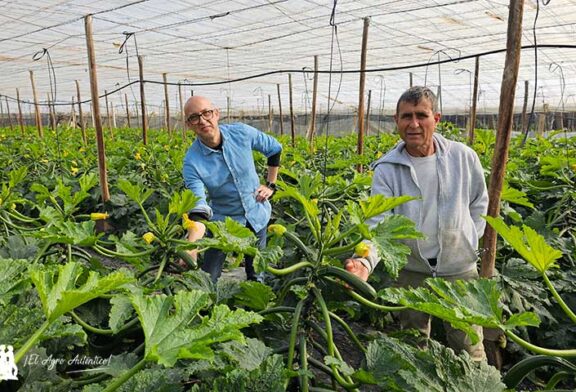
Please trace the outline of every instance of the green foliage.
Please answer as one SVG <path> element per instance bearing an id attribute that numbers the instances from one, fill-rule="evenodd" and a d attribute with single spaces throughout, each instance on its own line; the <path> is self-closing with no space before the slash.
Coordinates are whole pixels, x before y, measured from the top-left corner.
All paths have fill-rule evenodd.
<path id="1" fill-rule="evenodd" d="M 30 284 L 28 277 L 25 273 L 27 268 L 27 262 L 24 260 L 0 259 L 0 305 L 6 306 L 11 298 L 17 294 L 26 290 Z"/>
<path id="2" fill-rule="evenodd" d="M 193 387 L 191 391 L 200 392 L 241 391 L 252 391 L 256 392 L 279 391 L 285 390 L 284 385 L 287 378 L 282 357 L 276 354 L 272 354 L 272 350 L 256 339 L 246 339 L 245 345 L 235 341 L 221 345 L 222 355 L 226 358 L 227 366 L 223 366 L 217 377 L 211 379 L 209 383 L 202 383 Z"/>
<path id="3" fill-rule="evenodd" d="M 133 294 L 130 298 L 138 314 L 145 336 L 146 345 L 145 359 L 149 361 L 155 361 L 167 367 L 173 366 L 178 359 L 211 359 L 214 354 L 211 345 L 230 340 L 243 340 L 243 335 L 239 330 L 249 325 L 260 322 L 263 318 L 256 314 L 239 309 L 232 311 L 225 305 L 218 305 L 212 308 L 210 315 L 202 317 L 199 313 L 210 304 L 208 293 L 195 290 L 187 292 L 181 291 L 172 297 L 164 295 L 145 296 L 141 294 Z"/>
<path id="4" fill-rule="evenodd" d="M 502 219 L 497 219 L 487 216 L 484 218 L 496 231 L 502 237 L 528 262 L 537 270 L 542 273 L 553 267 L 557 259 L 561 257 L 562 253 L 548 245 L 545 241 L 543 237 L 538 234 L 534 229 L 524 225 L 521 231 L 517 226 L 507 226 Z"/>
<path id="5" fill-rule="evenodd" d="M 40 297 L 47 320 L 51 322 L 64 314 L 89 301 L 133 281 L 133 277 L 125 271 L 113 272 L 101 278 L 96 272 L 89 272 L 87 276 L 84 275 L 85 271 L 79 263 L 68 263 L 55 269 L 51 267 L 31 267 L 30 277 Z"/>
<path id="6" fill-rule="evenodd" d="M 505 390 L 505 385 L 501 382 L 498 370 L 488 365 L 484 362 L 474 363 L 466 353 L 458 355 L 433 340 L 429 342 L 428 350 L 423 351 L 401 342 L 393 338 L 381 338 L 369 344 L 366 359 L 368 374 L 361 372 L 357 375 L 378 385 L 383 390 L 389 391 L 414 392 L 424 391 L 435 392 L 496 392 Z"/>
<path id="7" fill-rule="evenodd" d="M 503 330 L 507 330 L 522 326 L 539 326 L 539 320 L 535 314 L 528 312 L 513 315 L 506 319 L 499 301 L 500 295 L 500 289 L 495 281 L 486 279 L 449 282 L 441 278 L 430 278 L 425 281 L 428 288 L 422 287 L 414 289 L 396 288 L 388 288 L 379 293 L 384 300 L 430 314 L 449 322 L 455 328 L 461 329 L 468 334 L 474 344 L 478 342 L 478 337 L 471 325 L 478 325 L 490 328 L 499 328 Z"/>
<path id="8" fill-rule="evenodd" d="M 412 239 L 423 238 L 423 234 L 416 230 L 414 222 L 403 216 L 399 215 L 386 215 L 373 231 L 373 237 L 371 238 L 377 249 L 383 265 L 389 275 L 393 278 L 397 278 L 399 271 L 403 268 L 407 261 L 407 257 L 410 252 L 410 248 L 398 241 L 404 239 Z"/>

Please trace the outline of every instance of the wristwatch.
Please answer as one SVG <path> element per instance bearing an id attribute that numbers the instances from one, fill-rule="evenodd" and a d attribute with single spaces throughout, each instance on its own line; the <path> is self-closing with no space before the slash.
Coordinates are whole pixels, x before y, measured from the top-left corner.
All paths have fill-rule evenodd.
<path id="1" fill-rule="evenodd" d="M 276 191 L 276 183 L 272 182 L 267 182 L 266 186 L 274 191 Z"/>

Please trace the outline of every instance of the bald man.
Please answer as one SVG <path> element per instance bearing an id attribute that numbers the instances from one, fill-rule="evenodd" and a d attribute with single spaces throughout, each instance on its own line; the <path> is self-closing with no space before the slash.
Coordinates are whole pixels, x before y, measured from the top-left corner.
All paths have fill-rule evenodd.
<path id="1" fill-rule="evenodd" d="M 187 127 L 197 135 L 196 139 L 188 150 L 184 159 L 183 170 L 185 186 L 201 199 L 189 213 L 190 219 L 221 221 L 229 217 L 249 228 L 258 237 L 258 245 L 262 250 L 266 245 L 266 230 L 271 214 L 269 199 L 274 194 L 282 148 L 281 144 L 274 138 L 246 124 L 236 123 L 219 125 L 220 112 L 209 99 L 201 96 L 194 96 L 187 100 L 184 108 Z M 201 268 L 210 274 L 214 283 L 220 278 L 226 255 L 217 249 L 208 249 L 204 255 L 204 261 Z M 253 158 L 253 150 L 262 153 L 267 159 L 267 171 L 265 180 L 261 182 L 257 172 Z M 247 280 L 257 280 L 253 265 L 253 259 L 248 256 L 244 259 Z M 188 240 L 193 241 L 203 234 L 189 233 Z"/>

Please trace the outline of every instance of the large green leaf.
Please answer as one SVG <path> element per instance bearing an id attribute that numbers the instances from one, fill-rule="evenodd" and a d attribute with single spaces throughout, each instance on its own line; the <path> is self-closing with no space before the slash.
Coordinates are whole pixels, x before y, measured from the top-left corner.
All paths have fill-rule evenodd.
<path id="1" fill-rule="evenodd" d="M 235 295 L 235 303 L 249 308 L 258 311 L 265 310 L 276 297 L 271 287 L 258 282 L 247 281 L 240 283 L 241 291 Z"/>
<path id="2" fill-rule="evenodd" d="M 268 265 L 277 265 L 284 253 L 283 249 L 279 246 L 276 245 L 272 246 L 269 244 L 266 248 L 257 252 L 253 260 L 255 271 L 259 273 L 265 271 Z"/>
<path id="3" fill-rule="evenodd" d="M 494 368 L 483 362 L 479 364 L 474 363 L 466 353 L 457 355 L 451 350 L 434 341 L 430 341 L 427 351 L 423 351 L 393 338 L 385 337 L 369 343 L 366 359 L 368 374 L 364 372 L 358 373 L 361 379 L 377 384 L 382 390 L 407 392 L 411 391 L 418 392 L 422 391 L 431 392 L 497 392 L 505 390 L 505 386 L 501 381 L 500 373 Z"/>
<path id="4" fill-rule="evenodd" d="M 310 225 L 312 225 L 311 229 L 315 235 L 320 234 L 320 222 L 318 216 L 320 212 L 317 202 L 315 202 L 302 194 L 295 188 L 286 184 L 282 183 L 282 189 L 277 191 L 274 195 L 275 199 L 292 198 L 298 201 L 302 206 L 306 215 Z"/>
<path id="5" fill-rule="evenodd" d="M 74 222 L 66 221 L 57 221 L 34 233 L 37 238 L 47 240 L 53 243 L 70 244 L 81 246 L 91 246 L 95 244 L 98 239 L 104 235 L 104 233 L 95 234 L 95 222 L 93 221 Z"/>
<path id="6" fill-rule="evenodd" d="M 501 200 L 531 208 L 534 208 L 534 206 L 527 198 L 526 193 L 511 187 L 506 183 L 505 183 L 502 190 L 501 196 Z"/>
<path id="7" fill-rule="evenodd" d="M 210 222 L 206 222 L 207 227 L 214 237 L 210 238 L 204 238 L 194 243 L 198 247 L 207 247 L 219 249 L 226 253 L 245 254 L 253 256 L 258 252 L 257 248 L 253 246 L 256 240 L 256 236 L 248 228 L 228 217 L 224 222 L 218 221 Z"/>
<path id="8" fill-rule="evenodd" d="M 373 230 L 371 234 L 372 236 L 371 240 L 376 247 L 379 255 L 386 270 L 391 277 L 396 278 L 399 271 L 403 268 L 407 261 L 407 257 L 410 253 L 409 247 L 399 242 L 400 239 L 412 239 L 421 238 L 424 236 L 415 229 L 415 224 L 409 219 L 401 215 L 387 215 Z"/>
<path id="9" fill-rule="evenodd" d="M 24 274 L 29 263 L 25 260 L 0 259 L 0 305 L 6 305 L 12 297 L 26 290 L 29 286 L 29 280 L 27 274 Z"/>
<path id="10" fill-rule="evenodd" d="M 555 249 L 546 243 L 544 237 L 540 235 L 533 229 L 525 225 L 522 226 L 522 230 L 515 226 L 507 226 L 504 222 L 502 218 L 495 218 L 488 216 L 484 216 L 486 220 L 503 239 L 507 242 L 529 263 L 542 274 L 549 269 L 555 266 L 556 260 L 562 257 L 562 252 Z"/>
<path id="11" fill-rule="evenodd" d="M 211 303 L 208 293 L 196 290 L 191 291 L 180 291 L 174 296 L 158 295 L 152 296 L 132 295 L 131 300 L 138 314 L 145 336 L 145 359 L 155 361 L 167 367 L 173 366 L 178 359 L 211 359 L 214 355 L 211 345 L 232 340 L 243 341 L 244 337 L 240 329 L 254 323 L 260 322 L 263 318 L 257 314 L 240 309 L 232 311 L 225 305 L 218 305 L 212 308 L 209 316 L 200 316 L 200 312 L 206 309 Z"/>
<path id="12" fill-rule="evenodd" d="M 352 222 L 356 224 L 364 223 L 368 219 L 377 216 L 400 205 L 416 198 L 411 196 L 388 197 L 378 194 L 369 197 L 367 200 L 356 203 L 349 201 L 347 203 L 347 208 L 350 213 Z"/>
<path id="13" fill-rule="evenodd" d="M 118 179 L 118 185 L 119 189 L 127 195 L 131 199 L 141 206 L 152 194 L 155 191 L 151 189 L 146 189 L 138 184 L 133 184 L 129 181 L 125 179 Z"/>
<path id="14" fill-rule="evenodd" d="M 484 279 L 450 282 L 440 278 L 430 278 L 425 281 L 429 288 L 421 287 L 412 289 L 398 288 L 388 288 L 378 293 L 380 297 L 387 301 L 430 314 L 448 322 L 454 327 L 462 330 L 469 335 L 473 343 L 478 343 L 478 336 L 471 327 L 472 324 L 492 328 L 499 328 L 505 330 L 513 329 L 518 326 L 539 326 L 539 318 L 531 312 L 515 315 L 507 320 L 503 316 L 502 306 L 499 301 L 501 291 L 497 284 L 494 280 Z"/>
<path id="15" fill-rule="evenodd" d="M 200 197 L 196 197 L 193 192 L 188 189 L 180 193 L 176 193 L 173 195 L 169 205 L 169 212 L 177 215 L 175 216 L 181 217 L 183 213 L 185 213 L 192 209 L 196 204 Z"/>
<path id="16" fill-rule="evenodd" d="M 30 276 L 38 292 L 46 317 L 50 323 L 64 314 L 91 300 L 118 288 L 127 283 L 134 281 L 134 278 L 125 271 L 117 271 L 105 276 L 101 277 L 95 272 L 90 271 L 84 281 L 85 272 L 80 263 L 70 262 L 56 269 L 51 267 L 31 267 Z"/>

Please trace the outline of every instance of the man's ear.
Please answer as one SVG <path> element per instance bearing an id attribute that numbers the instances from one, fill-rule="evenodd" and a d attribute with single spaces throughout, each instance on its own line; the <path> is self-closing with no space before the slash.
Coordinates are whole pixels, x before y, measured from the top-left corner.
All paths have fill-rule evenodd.
<path id="1" fill-rule="evenodd" d="M 435 123 L 438 124 L 441 118 L 441 114 L 442 113 L 438 112 L 434 114 Z"/>

